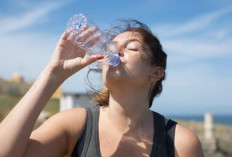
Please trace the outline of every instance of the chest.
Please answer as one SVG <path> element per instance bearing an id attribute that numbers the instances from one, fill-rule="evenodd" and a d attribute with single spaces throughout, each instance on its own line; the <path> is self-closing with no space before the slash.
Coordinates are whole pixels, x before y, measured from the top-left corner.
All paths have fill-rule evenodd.
<path id="1" fill-rule="evenodd" d="M 109 131 L 105 129 L 100 129 L 99 132 L 99 147 L 101 154 L 102 157 L 126 157 L 130 156 L 137 157 L 148 157 L 150 156 L 153 144 L 153 135 L 152 133 L 148 134 L 143 132 L 132 133 L 129 131 L 123 134 L 119 134 L 119 133 L 113 131 Z"/>

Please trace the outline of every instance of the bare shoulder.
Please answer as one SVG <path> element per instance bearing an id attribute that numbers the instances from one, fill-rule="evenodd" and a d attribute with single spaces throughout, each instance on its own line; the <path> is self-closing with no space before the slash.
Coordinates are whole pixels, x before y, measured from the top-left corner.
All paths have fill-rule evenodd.
<path id="1" fill-rule="evenodd" d="M 191 130 L 186 127 L 179 124 L 178 123 L 176 127 L 175 138 L 175 142 L 176 156 L 179 157 L 187 157 L 185 156 L 192 157 L 204 157 L 202 147 L 199 139 L 196 134 L 191 131 Z"/>
<path id="2" fill-rule="evenodd" d="M 64 128 L 67 134 L 68 142 L 69 143 L 68 150 L 68 154 L 72 153 L 73 148 L 74 148 L 76 143 L 79 138 L 84 127 L 86 121 L 87 113 L 85 108 L 75 108 L 73 109 L 69 109 L 59 113 L 59 114 L 55 115 L 57 116 L 57 119 L 61 119 L 63 121 L 61 126 Z"/>
<path id="3" fill-rule="evenodd" d="M 65 125 L 67 129 L 74 128 L 72 127 L 76 128 L 78 126 L 82 127 L 80 126 L 84 125 L 86 118 L 86 109 L 84 108 L 72 108 L 74 109 L 69 109 L 58 113 L 52 117 L 50 117 L 59 121 L 62 121 L 63 125 Z"/>
<path id="4" fill-rule="evenodd" d="M 86 118 L 86 109 L 84 108 L 76 108 L 72 109 L 69 109 L 58 113 L 49 118 L 43 125 L 45 126 L 48 125 L 55 125 L 57 129 L 61 129 L 66 131 L 67 133 L 71 133 L 79 131 L 84 125 Z"/>
<path id="5" fill-rule="evenodd" d="M 84 108 L 77 108 L 73 109 L 69 109 L 58 113 L 54 115 L 47 120 L 37 129 L 32 133 L 31 138 L 32 139 L 42 142 L 45 145 L 51 145 L 53 142 L 52 146 L 57 150 L 65 149 L 63 151 L 67 152 L 69 154 L 71 153 L 76 143 L 76 142 L 81 134 L 82 130 L 84 127 L 86 119 L 86 109 Z"/>

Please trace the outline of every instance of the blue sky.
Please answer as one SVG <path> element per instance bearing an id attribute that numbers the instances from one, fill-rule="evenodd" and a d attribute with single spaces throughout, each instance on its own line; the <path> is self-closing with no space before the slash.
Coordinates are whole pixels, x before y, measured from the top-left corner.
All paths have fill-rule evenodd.
<path id="1" fill-rule="evenodd" d="M 108 28 L 113 21 L 119 18 L 133 18 L 138 20 L 147 24 L 158 37 L 168 55 L 168 59 L 167 78 L 164 83 L 164 88 L 163 92 L 159 98 L 155 99 L 152 109 L 164 114 L 202 114 L 206 112 L 211 112 L 215 114 L 232 114 L 232 26 L 232 0 L 206 0 L 202 1 L 198 0 L 191 1 L 171 0 L 143 0 L 126 1 L 119 0 L 115 1 L 71 0 L 60 0 L 56 1 L 42 0 L 38 1 L 14 0 L 0 0 L 0 76 L 6 79 L 15 73 L 19 73 L 23 75 L 26 80 L 35 80 L 43 68 L 48 62 L 58 40 L 61 34 L 65 29 L 69 17 L 77 13 L 82 13 L 86 14 L 90 17 L 103 29 Z M 86 68 L 66 81 L 61 87 L 67 92 L 85 92 L 85 84 L 84 79 L 87 69 Z"/>

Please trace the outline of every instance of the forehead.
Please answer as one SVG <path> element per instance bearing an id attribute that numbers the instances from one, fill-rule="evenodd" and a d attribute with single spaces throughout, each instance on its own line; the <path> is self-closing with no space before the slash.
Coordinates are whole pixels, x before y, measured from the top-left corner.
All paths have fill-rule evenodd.
<path id="1" fill-rule="evenodd" d="M 128 32 L 124 32 L 117 35 L 113 40 L 114 41 L 121 41 L 133 39 L 136 39 L 142 42 L 143 39 L 141 34 L 137 32 L 127 31 Z"/>

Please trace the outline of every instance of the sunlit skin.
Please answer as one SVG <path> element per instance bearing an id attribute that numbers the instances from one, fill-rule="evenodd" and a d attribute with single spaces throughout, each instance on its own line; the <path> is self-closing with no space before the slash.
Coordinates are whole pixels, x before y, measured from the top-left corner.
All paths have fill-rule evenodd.
<path id="1" fill-rule="evenodd" d="M 152 70 L 154 69 L 154 66 L 151 66 L 148 62 L 143 59 L 141 54 L 144 50 L 144 46 L 145 46 L 142 42 L 141 35 L 135 32 L 125 32 L 115 37 L 113 41 L 116 45 L 118 49 L 120 58 L 120 63 L 119 65 L 115 67 L 109 66 L 107 65 L 103 66 L 103 80 L 105 84 L 106 84 L 111 81 L 115 81 L 116 82 L 110 84 L 117 86 L 115 85 L 117 84 L 118 86 L 118 83 L 123 84 L 129 84 L 138 86 L 145 87 L 150 85 L 150 78 L 152 74 Z"/>
<path id="2" fill-rule="evenodd" d="M 153 74 L 156 68 L 143 59 L 141 54 L 144 50 L 144 45 L 141 37 L 138 33 L 126 32 L 115 37 L 113 41 L 117 46 L 120 56 L 121 63 L 115 67 L 109 66 L 107 65 L 103 66 L 103 80 L 106 86 L 111 91 L 109 107 L 102 107 L 100 111 L 99 129 L 101 153 L 105 156 L 128 156 L 126 155 L 135 156 L 149 156 L 152 147 L 153 133 L 153 122 L 152 113 L 149 109 L 148 104 L 148 93 L 151 83 L 152 77 L 158 77 Z M 112 131 L 109 131 L 104 128 L 111 128 Z"/>
<path id="3" fill-rule="evenodd" d="M 33 127 L 41 111 L 58 87 L 68 78 L 90 64 L 104 57 L 100 55 L 95 55 L 84 58 L 86 52 L 71 41 L 75 39 L 75 35 L 69 36 L 65 32 L 61 37 L 57 45 L 47 66 L 45 67 L 32 87 L 5 118 L 0 125 L 0 142 L 0 153 L 0 157 L 62 157 L 71 155 L 76 143 L 80 136 L 86 120 L 86 110 L 83 108 L 77 108 L 58 113 L 50 118 L 37 129 L 33 132 Z M 137 157 L 147 157 L 150 155 L 153 141 L 154 130 L 152 113 L 149 109 L 148 104 L 148 92 L 151 85 L 156 83 L 163 76 L 163 72 L 162 68 L 149 64 L 149 62 L 143 58 L 142 54 L 147 52 L 147 48 L 142 39 L 141 34 L 129 32 L 124 32 L 115 37 L 113 41 L 116 44 L 119 51 L 121 63 L 115 67 L 104 65 L 102 74 L 104 84 L 110 91 L 110 95 L 109 106 L 101 107 L 99 118 L 99 138 L 101 157 L 126 157 L 130 156 Z M 202 157 L 203 155 L 199 139 L 189 129 L 177 124 L 175 138 L 175 149 L 176 157 Z M 86 28 L 79 40 L 86 40 L 97 28 Z M 95 37 L 89 44 L 93 44 L 98 40 Z"/>

